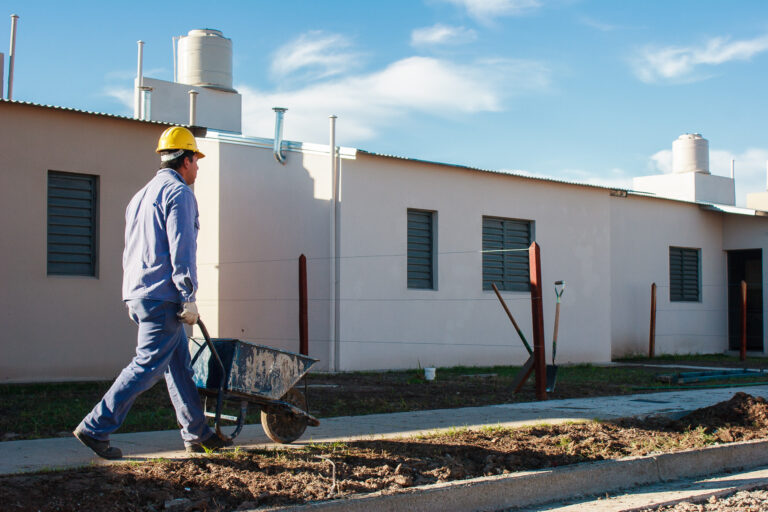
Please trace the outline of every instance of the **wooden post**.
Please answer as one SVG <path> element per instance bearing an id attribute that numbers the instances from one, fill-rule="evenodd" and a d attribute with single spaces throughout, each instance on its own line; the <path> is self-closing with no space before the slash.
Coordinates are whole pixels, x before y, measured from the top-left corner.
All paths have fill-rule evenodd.
<path id="1" fill-rule="evenodd" d="M 536 394 L 537 400 L 547 400 L 546 387 L 546 367 L 544 335 L 543 311 L 540 246 L 534 241 L 529 248 L 530 286 L 531 295 L 533 338 L 534 344 L 534 366 L 535 372 Z"/>
<path id="2" fill-rule="evenodd" d="M 655 357 L 655 338 L 656 316 L 656 293 L 657 287 L 656 283 L 652 283 L 651 288 L 651 299 L 650 320 L 649 343 L 649 358 Z"/>
<path id="3" fill-rule="evenodd" d="M 746 361 L 747 333 L 747 284 L 745 280 L 741 280 L 741 338 L 740 361 Z"/>
<path id="4" fill-rule="evenodd" d="M 302 254 L 299 259 L 299 313 L 300 347 L 300 353 L 303 355 L 308 355 L 308 315 L 307 282 L 307 261 L 306 256 Z"/>

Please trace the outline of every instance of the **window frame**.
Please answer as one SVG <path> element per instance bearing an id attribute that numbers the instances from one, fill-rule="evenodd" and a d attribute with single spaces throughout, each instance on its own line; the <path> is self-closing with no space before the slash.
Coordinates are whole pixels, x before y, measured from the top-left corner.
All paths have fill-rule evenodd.
<path id="1" fill-rule="evenodd" d="M 406 288 L 409 290 L 431 290 L 435 291 L 438 289 L 437 256 L 437 211 L 414 208 L 407 208 L 406 241 Z M 429 253 L 430 261 L 429 268 L 431 282 L 424 286 L 420 286 L 414 285 L 415 278 L 410 275 L 416 271 L 412 268 L 411 255 L 411 213 L 429 217 L 430 241 Z"/>
<path id="2" fill-rule="evenodd" d="M 46 276 L 51 277 L 78 277 L 99 278 L 99 259 L 100 177 L 94 174 L 67 172 L 49 169 L 46 174 Z M 89 270 L 66 269 L 66 265 L 75 263 L 56 259 L 56 254 L 74 254 L 63 252 L 67 245 L 85 245 L 82 239 L 87 237 L 90 241 L 88 249 L 82 253 L 88 256 L 90 261 L 81 265 L 89 265 Z M 54 190 L 68 190 L 55 180 L 73 180 L 88 181 L 90 197 L 81 199 L 72 194 L 68 197 L 62 195 L 56 196 Z M 85 208 L 61 203 L 67 199 L 85 201 L 90 201 L 90 215 L 67 215 L 67 210 L 81 210 Z M 54 217 L 76 219 L 87 219 L 87 224 L 63 223 L 52 222 Z M 89 233 L 67 233 L 67 226 L 71 232 L 78 228 L 86 228 Z M 87 190 L 82 188 L 75 187 L 68 189 L 75 192 Z M 81 239 L 67 241 L 68 237 Z"/>
<path id="3" fill-rule="evenodd" d="M 501 222 L 502 238 L 500 249 L 523 249 L 527 250 L 535 240 L 535 221 L 531 219 L 512 218 L 489 215 L 483 215 L 481 223 L 481 236 L 482 258 L 481 268 L 482 278 L 482 287 L 483 291 L 492 290 L 491 284 L 495 283 L 499 291 L 513 291 L 530 292 L 530 263 L 529 256 L 526 251 L 523 257 L 510 253 L 494 256 L 491 251 L 499 249 L 498 247 L 489 247 L 491 241 L 486 237 L 488 228 L 486 221 L 496 221 Z M 506 223 L 523 223 L 527 225 L 528 239 L 526 245 L 511 246 L 504 238 L 507 232 Z M 492 267 L 493 259 L 498 260 L 500 256 L 502 278 L 499 280 L 488 274 L 488 269 Z M 507 266 L 523 264 L 523 259 L 525 264 L 523 272 L 514 272 Z M 518 277 L 517 283 L 509 283 L 505 276 L 515 273 Z"/>
<path id="4" fill-rule="evenodd" d="M 701 248 L 674 246 L 670 245 L 668 255 L 669 296 L 670 302 L 687 302 L 698 303 L 702 302 L 701 267 Z M 680 267 L 680 282 L 677 287 L 673 282 L 673 267 L 673 251 L 679 251 Z M 695 278 L 696 292 L 696 297 L 692 298 L 685 293 L 686 285 L 686 281 Z M 685 269 L 686 257 L 687 252 L 690 259 L 690 252 L 695 252 L 695 256 L 696 266 L 695 273 L 690 269 Z"/>

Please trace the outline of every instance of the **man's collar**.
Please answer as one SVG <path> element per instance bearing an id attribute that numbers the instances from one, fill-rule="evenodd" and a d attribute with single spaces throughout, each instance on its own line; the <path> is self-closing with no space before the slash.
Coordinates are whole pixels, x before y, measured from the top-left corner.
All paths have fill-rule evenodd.
<path id="1" fill-rule="evenodd" d="M 163 168 L 157 171 L 158 175 L 167 171 L 173 176 L 179 180 L 186 185 L 188 185 L 181 175 L 175 170 L 171 168 Z"/>

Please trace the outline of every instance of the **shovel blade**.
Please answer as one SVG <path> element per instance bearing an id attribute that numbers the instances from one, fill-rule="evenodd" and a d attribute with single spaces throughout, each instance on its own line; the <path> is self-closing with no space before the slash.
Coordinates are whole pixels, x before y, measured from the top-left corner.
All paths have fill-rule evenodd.
<path id="1" fill-rule="evenodd" d="M 558 367 L 555 365 L 547 365 L 546 370 L 546 392 L 553 392 L 556 386 L 557 374 Z"/>

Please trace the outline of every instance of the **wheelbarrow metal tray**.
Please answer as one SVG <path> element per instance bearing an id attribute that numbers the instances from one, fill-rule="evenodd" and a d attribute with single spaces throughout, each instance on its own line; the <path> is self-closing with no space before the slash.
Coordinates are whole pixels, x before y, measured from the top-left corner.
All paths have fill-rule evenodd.
<path id="1" fill-rule="evenodd" d="M 214 338 L 212 341 L 222 361 L 225 372 L 225 393 L 232 395 L 265 400 L 278 400 L 316 363 L 316 359 L 292 352 L 237 339 L 227 338 Z M 204 349 L 193 365 L 194 379 L 197 388 L 216 394 L 221 380 L 221 369 L 210 350 Z M 197 341 L 190 341 L 190 352 L 195 355 L 199 346 Z"/>

